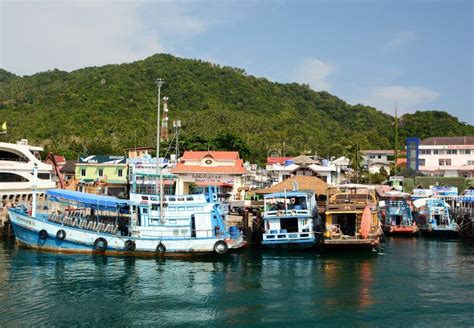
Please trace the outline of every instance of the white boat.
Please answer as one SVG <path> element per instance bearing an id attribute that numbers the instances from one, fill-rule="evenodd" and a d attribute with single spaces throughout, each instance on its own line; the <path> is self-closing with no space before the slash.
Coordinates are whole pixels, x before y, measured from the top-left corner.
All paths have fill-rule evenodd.
<path id="1" fill-rule="evenodd" d="M 28 145 L 26 138 L 15 144 L 13 143 L 0 142 L 0 205 L 4 205 L 9 202 L 13 203 L 22 201 L 27 202 L 32 199 L 33 183 L 34 183 L 33 170 L 36 165 L 38 171 L 38 176 L 36 189 L 39 196 L 42 196 L 48 189 L 55 188 L 56 185 L 51 176 L 52 166 L 41 162 L 40 153 L 44 148 Z"/>
<path id="2" fill-rule="evenodd" d="M 321 225 L 317 211 L 317 205 L 315 195 L 310 193 L 304 192 L 293 191 L 289 192 L 277 193 L 265 195 L 263 219 L 264 231 L 262 238 L 262 245 L 266 247 L 275 248 L 302 249 L 312 248 L 321 239 L 322 233 L 321 228 L 318 235 L 318 224 Z"/>

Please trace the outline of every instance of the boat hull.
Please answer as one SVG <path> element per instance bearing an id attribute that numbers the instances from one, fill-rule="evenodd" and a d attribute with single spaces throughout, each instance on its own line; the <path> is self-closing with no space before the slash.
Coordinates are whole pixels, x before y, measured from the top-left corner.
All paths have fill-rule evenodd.
<path id="1" fill-rule="evenodd" d="M 351 238 L 347 239 L 325 239 L 323 245 L 323 249 L 334 249 L 357 250 L 371 250 L 377 247 L 380 243 L 379 238 L 371 239 L 373 238 L 364 239 L 360 239 Z"/>
<path id="2" fill-rule="evenodd" d="M 215 247 L 217 243 L 225 243 L 227 246 L 227 250 L 236 249 L 245 246 L 246 242 L 241 238 L 229 240 L 225 240 L 214 238 L 194 238 L 180 239 L 176 238 L 172 239 L 160 238 L 136 238 L 128 236 L 122 236 L 103 233 L 65 226 L 45 220 L 41 220 L 33 218 L 25 214 L 14 211 L 10 211 L 10 220 L 18 243 L 22 246 L 46 251 L 72 253 L 80 253 L 85 254 L 96 253 L 110 255 L 158 256 L 183 256 L 206 255 L 216 254 Z M 98 249 L 94 244 L 101 238 L 106 241 L 106 245 L 104 249 Z M 60 239 L 57 235 L 60 230 L 64 231 L 65 235 L 65 239 Z M 126 241 L 134 243 L 133 250 L 126 247 Z"/>
<path id="3" fill-rule="evenodd" d="M 313 248 L 316 244 L 316 238 L 312 238 L 308 240 L 278 240 L 266 241 L 262 241 L 262 246 L 269 248 L 276 249 L 294 249 L 298 250 L 309 249 Z"/>
<path id="4" fill-rule="evenodd" d="M 420 232 L 419 228 L 418 227 L 413 225 L 408 225 L 410 226 L 385 226 L 383 231 L 387 234 L 392 235 L 413 236 L 418 236 Z"/>
<path id="5" fill-rule="evenodd" d="M 441 237 L 454 238 L 458 238 L 460 237 L 460 233 L 457 229 L 443 228 L 420 228 L 420 232 L 422 236 L 427 237 Z"/>

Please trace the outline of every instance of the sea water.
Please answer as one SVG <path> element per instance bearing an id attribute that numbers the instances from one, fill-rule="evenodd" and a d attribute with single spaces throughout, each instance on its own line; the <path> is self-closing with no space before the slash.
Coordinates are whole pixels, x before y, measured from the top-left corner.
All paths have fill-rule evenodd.
<path id="1" fill-rule="evenodd" d="M 389 238 L 382 251 L 364 254 L 266 251 L 253 248 L 219 257 L 190 260 L 162 259 L 55 254 L 19 248 L 12 242 L 0 242 L 0 326 L 36 326 L 40 325 L 69 326 L 199 326 L 242 327 L 265 326 L 296 327 L 322 325 L 329 326 L 468 326 L 474 324 L 474 244 L 460 240 L 435 240 L 416 238 Z"/>

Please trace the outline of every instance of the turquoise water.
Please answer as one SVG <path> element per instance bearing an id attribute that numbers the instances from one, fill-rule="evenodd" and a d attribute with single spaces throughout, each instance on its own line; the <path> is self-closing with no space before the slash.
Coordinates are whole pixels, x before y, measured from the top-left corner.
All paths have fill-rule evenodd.
<path id="1" fill-rule="evenodd" d="M 410 326 L 465 326 L 474 324 L 474 244 L 462 241 L 393 238 L 388 240 L 381 254 L 349 254 L 283 253 L 251 249 L 222 258 L 190 261 L 54 254 L 21 249 L 11 242 L 0 242 L 0 326 L 50 325 L 61 326 L 77 325 L 126 326 L 224 326 L 228 327 L 273 326 L 295 327 L 321 325 L 379 326 L 383 325 Z"/>

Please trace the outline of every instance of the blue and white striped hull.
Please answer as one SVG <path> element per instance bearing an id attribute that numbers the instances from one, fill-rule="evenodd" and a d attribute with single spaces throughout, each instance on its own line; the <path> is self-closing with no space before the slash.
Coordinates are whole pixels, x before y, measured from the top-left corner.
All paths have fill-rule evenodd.
<path id="1" fill-rule="evenodd" d="M 10 220 L 18 242 L 22 245 L 32 248 L 50 251 L 78 253 L 98 253 L 116 255 L 172 256 L 186 256 L 202 254 L 211 254 L 215 253 L 215 246 L 217 242 L 225 242 L 229 249 L 240 247 L 246 243 L 241 240 L 225 240 L 214 238 L 136 238 L 86 230 L 59 224 L 46 220 L 36 219 L 26 214 L 18 211 L 9 210 Z M 94 242 L 99 238 L 106 239 L 107 245 L 106 249 L 102 251 L 98 250 L 94 247 Z M 135 243 L 135 249 L 132 251 L 126 249 L 125 244 L 129 239 Z M 62 240 L 56 236 L 59 230 L 64 230 L 66 237 Z M 47 238 L 41 240 L 40 235 L 41 230 L 47 231 Z M 165 251 L 158 251 L 157 247 L 160 243 L 165 247 Z"/>

